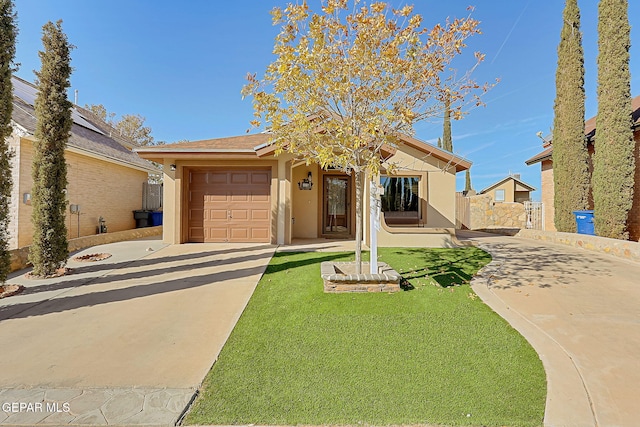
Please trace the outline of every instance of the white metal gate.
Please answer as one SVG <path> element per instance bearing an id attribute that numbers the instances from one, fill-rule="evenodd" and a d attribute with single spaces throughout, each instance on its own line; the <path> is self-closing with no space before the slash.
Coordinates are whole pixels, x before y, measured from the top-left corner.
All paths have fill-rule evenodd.
<path id="1" fill-rule="evenodd" d="M 544 230 L 544 211 L 542 202 L 537 202 L 525 201 L 524 205 L 526 216 L 526 228 L 531 229 Z"/>
<path id="2" fill-rule="evenodd" d="M 155 184 L 144 182 L 143 187 L 142 210 L 157 210 L 161 208 L 163 204 L 163 188 L 162 184 Z"/>

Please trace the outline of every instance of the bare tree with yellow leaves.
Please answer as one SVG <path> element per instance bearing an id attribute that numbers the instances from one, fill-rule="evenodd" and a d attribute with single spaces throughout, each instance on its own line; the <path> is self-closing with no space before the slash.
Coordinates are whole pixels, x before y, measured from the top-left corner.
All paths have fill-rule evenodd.
<path id="1" fill-rule="evenodd" d="M 362 213 L 365 176 L 376 177 L 382 167 L 381 150 L 384 146 L 398 146 L 400 134 L 412 135 L 414 123 L 429 118 L 442 117 L 444 100 L 450 99 L 452 116 L 460 119 L 465 102 L 480 102 L 477 93 L 487 88 L 478 86 L 467 73 L 460 77 L 450 69 L 452 60 L 462 53 L 467 38 L 479 32 L 478 22 L 470 17 L 451 20 L 428 29 L 422 26 L 422 18 L 410 5 L 397 10 L 382 2 L 369 2 L 354 0 L 327 0 L 322 2 L 322 13 L 313 13 L 306 2 L 290 4 L 284 9 L 276 8 L 272 11 L 274 25 L 281 25 L 281 31 L 275 40 L 274 53 L 277 59 L 269 65 L 263 79 L 251 74 L 241 94 L 253 97 L 255 119 L 251 124 L 256 127 L 265 126 L 271 135 L 270 141 L 276 145 L 276 153 L 290 152 L 310 163 L 315 162 L 324 168 L 333 167 L 354 174 L 356 194 L 356 255 L 357 271 L 361 272 Z M 484 57 L 477 52 L 475 56 L 478 64 Z M 387 170 L 393 165 L 384 165 Z"/>

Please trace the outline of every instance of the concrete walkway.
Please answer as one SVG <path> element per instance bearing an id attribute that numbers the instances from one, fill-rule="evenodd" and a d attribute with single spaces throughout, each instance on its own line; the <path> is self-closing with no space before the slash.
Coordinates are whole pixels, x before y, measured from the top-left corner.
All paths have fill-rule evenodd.
<path id="1" fill-rule="evenodd" d="M 112 254 L 112 258 L 92 263 L 68 262 L 74 272 L 68 276 L 43 280 L 29 280 L 23 277 L 25 270 L 11 277 L 6 283 L 23 284 L 26 288 L 21 294 L 0 300 L 0 345 L 3 365 L 0 371 L 0 425 L 68 424 L 83 425 L 174 425 L 211 367 L 253 292 L 276 248 L 270 245 L 242 244 L 193 244 L 166 246 L 155 238 L 93 247 L 79 254 L 104 252 Z"/>
<path id="2" fill-rule="evenodd" d="M 539 354 L 547 373 L 548 391 L 544 426 L 637 426 L 640 420 L 640 264 L 614 258 L 609 256 L 565 246 L 537 242 L 532 240 L 479 233 L 462 232 L 458 238 L 471 240 L 491 253 L 494 259 L 472 283 L 475 292 L 491 307 L 527 338 Z"/>

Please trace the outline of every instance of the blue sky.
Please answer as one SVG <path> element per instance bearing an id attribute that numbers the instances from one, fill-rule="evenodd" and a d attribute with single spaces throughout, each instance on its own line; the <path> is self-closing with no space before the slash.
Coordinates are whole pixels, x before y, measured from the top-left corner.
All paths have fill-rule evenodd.
<path id="1" fill-rule="evenodd" d="M 286 0 L 241 0 L 227 1 L 193 0 L 182 2 L 159 0 L 113 0 L 107 1 L 67 0 L 15 0 L 19 31 L 16 61 L 21 64 L 17 76 L 34 81 L 33 70 L 40 68 L 38 53 L 41 48 L 41 28 L 48 21 L 63 20 L 63 27 L 75 49 L 72 53 L 72 89 L 79 92 L 79 104 L 101 104 L 116 114 L 141 114 L 157 139 L 172 142 L 185 139 L 194 140 L 244 134 L 252 117 L 251 100 L 242 100 L 240 93 L 247 72 L 262 74 L 272 59 L 271 51 L 278 28 L 272 26 L 269 11 L 275 6 L 285 6 Z M 541 140 L 534 135 L 539 131 L 549 133 L 552 125 L 557 52 L 564 1 L 426 0 L 403 1 L 390 0 L 391 5 L 415 4 L 415 12 L 423 14 L 427 27 L 451 17 L 466 16 L 469 4 L 475 6 L 473 17 L 480 21 L 483 34 L 470 39 L 467 58 L 476 50 L 486 54 L 486 60 L 473 74 L 478 83 L 500 78 L 500 83 L 483 97 L 487 106 L 473 109 L 463 120 L 453 122 L 453 151 L 473 161 L 472 184 L 478 191 L 511 173 L 520 173 L 524 181 L 540 189 L 540 165 L 526 166 L 523 162 L 541 150 Z M 583 45 L 585 50 L 587 118 L 596 114 L 597 0 L 579 0 L 582 16 Z M 640 46 L 634 43 L 640 35 L 640 1 L 630 0 L 629 11 L 632 28 L 631 68 L 633 96 L 640 95 Z M 415 128 L 417 138 L 434 143 L 442 132 L 441 122 L 421 122 Z M 320 0 L 308 0 L 312 9 L 319 10 Z M 464 188 L 464 174 L 458 174 L 458 189 Z"/>

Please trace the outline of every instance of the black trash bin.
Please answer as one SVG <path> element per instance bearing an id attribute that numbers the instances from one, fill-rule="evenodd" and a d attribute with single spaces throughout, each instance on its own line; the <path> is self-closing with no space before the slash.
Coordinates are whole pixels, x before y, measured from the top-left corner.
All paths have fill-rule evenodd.
<path id="1" fill-rule="evenodd" d="M 142 228 L 149 227 L 150 225 L 150 211 L 142 210 L 134 210 L 133 212 L 134 218 L 136 222 L 136 228 Z"/>

